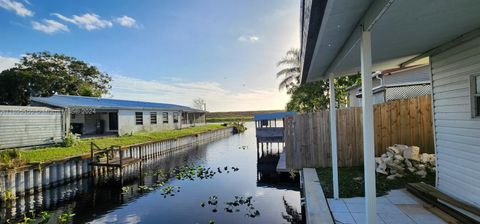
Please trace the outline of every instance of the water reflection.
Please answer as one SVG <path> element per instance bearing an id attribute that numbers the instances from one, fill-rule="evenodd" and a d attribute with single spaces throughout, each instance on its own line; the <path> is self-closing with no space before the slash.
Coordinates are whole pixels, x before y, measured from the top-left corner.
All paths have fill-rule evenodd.
<path id="1" fill-rule="evenodd" d="M 119 184 L 118 178 L 114 178 L 113 173 L 104 172 L 102 176 L 92 179 L 87 178 L 21 198 L 8 205 L 2 203 L 0 214 L 1 222 L 29 211 L 50 211 L 54 219 L 66 212 L 76 214 L 71 218 L 73 223 L 208 223 L 212 221 L 216 223 L 299 223 L 300 197 L 298 190 L 298 176 L 292 179 L 289 174 L 278 174 L 275 169 L 279 156 L 283 149 L 283 143 L 257 144 L 253 126 L 250 122 L 248 132 L 204 145 L 196 146 L 172 153 L 167 156 L 154 158 L 127 168 L 123 177 L 123 185 Z M 208 202 L 209 197 L 216 197 L 216 213 Z"/>

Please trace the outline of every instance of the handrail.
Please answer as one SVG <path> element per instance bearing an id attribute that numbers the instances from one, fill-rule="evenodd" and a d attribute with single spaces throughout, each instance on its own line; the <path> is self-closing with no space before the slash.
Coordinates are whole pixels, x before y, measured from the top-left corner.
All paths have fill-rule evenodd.
<path id="1" fill-rule="evenodd" d="M 94 163 L 96 158 L 95 154 L 105 154 L 106 156 L 106 163 L 107 165 L 110 164 L 110 160 L 114 158 L 116 155 L 116 151 L 118 151 L 119 155 L 120 165 L 122 165 L 123 164 L 124 154 L 121 146 L 115 145 L 113 145 L 109 147 L 103 149 L 101 148 L 93 142 L 91 142 L 91 150 L 90 155 L 91 163 Z M 97 150 L 97 152 L 96 153 L 93 151 Z M 131 154 L 130 157 L 132 157 Z"/>

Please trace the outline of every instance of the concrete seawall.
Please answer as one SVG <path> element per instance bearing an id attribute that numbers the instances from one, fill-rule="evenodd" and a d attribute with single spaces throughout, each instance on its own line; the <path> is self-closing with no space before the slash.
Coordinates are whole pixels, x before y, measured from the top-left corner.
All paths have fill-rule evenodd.
<path id="1" fill-rule="evenodd" d="M 101 176 L 108 171 L 106 168 L 98 167 L 93 168 L 89 165 L 91 156 L 80 156 L 62 160 L 39 164 L 30 165 L 5 171 L 0 171 L 0 200 L 13 200 L 18 199 L 25 201 L 23 198 L 35 197 L 33 195 L 38 195 L 51 188 L 63 186 L 69 186 L 73 183 L 83 184 L 82 178 L 89 176 Z M 232 135 L 232 129 L 231 127 L 178 138 L 146 143 L 123 147 L 121 152 L 125 156 L 131 156 L 135 158 L 141 158 L 144 162 L 148 164 L 150 159 L 168 154 L 183 149 L 197 145 L 210 142 L 227 137 Z M 133 164 L 123 169 L 123 177 L 127 179 L 136 175 L 140 164 Z"/>

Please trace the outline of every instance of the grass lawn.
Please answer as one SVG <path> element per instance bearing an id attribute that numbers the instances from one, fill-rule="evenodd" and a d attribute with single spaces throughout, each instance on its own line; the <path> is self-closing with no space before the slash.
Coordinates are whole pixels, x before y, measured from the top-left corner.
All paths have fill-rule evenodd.
<path id="1" fill-rule="evenodd" d="M 253 121 L 253 116 L 234 116 L 232 117 L 207 117 L 206 120 L 207 123 L 212 123 L 229 122 L 248 121 Z"/>
<path id="2" fill-rule="evenodd" d="M 128 145 L 144 143 L 146 142 L 163 140 L 181 137 L 223 128 L 226 128 L 218 124 L 208 124 L 204 126 L 199 126 L 177 130 L 171 130 L 159 132 L 146 132 L 136 133 L 132 135 L 127 135 L 119 137 L 110 137 L 91 139 L 84 139 L 79 141 L 76 145 L 69 147 L 65 147 L 57 146 L 40 148 L 19 150 L 20 158 L 24 159 L 27 162 L 43 162 L 62 159 L 75 156 L 79 156 L 90 152 L 90 142 L 93 142 L 102 148 L 108 147 L 112 145 L 126 146 Z M 9 154 L 5 151 L 0 152 L 0 163 L 8 163 Z"/>
<path id="3" fill-rule="evenodd" d="M 340 197 L 342 198 L 359 197 L 364 196 L 364 179 L 363 181 L 364 171 L 363 166 L 358 166 L 360 167 L 339 168 L 339 183 Z M 421 178 L 407 172 L 403 178 L 397 178 L 394 180 L 387 180 L 385 175 L 376 173 L 376 186 L 377 196 L 385 195 L 388 191 L 405 187 L 407 183 L 422 182 L 432 185 L 435 183 L 435 173 L 428 173 L 427 178 Z M 316 168 L 321 185 L 326 197 L 333 198 L 332 168 Z M 361 180 L 353 180 L 357 177 L 361 177 Z"/>

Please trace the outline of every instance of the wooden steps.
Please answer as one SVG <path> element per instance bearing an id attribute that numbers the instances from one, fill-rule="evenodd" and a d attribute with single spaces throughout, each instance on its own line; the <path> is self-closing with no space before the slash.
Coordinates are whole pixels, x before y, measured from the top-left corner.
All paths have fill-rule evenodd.
<path id="1" fill-rule="evenodd" d="M 460 201 L 445 194 L 440 191 L 434 187 L 429 185 L 422 182 L 423 183 L 407 183 L 407 190 L 418 197 L 432 205 L 440 209 L 451 216 L 457 219 L 462 223 L 479 223 L 479 221 L 453 208 L 448 205 L 451 205 L 470 213 L 480 218 L 480 209 L 473 205 Z"/>

